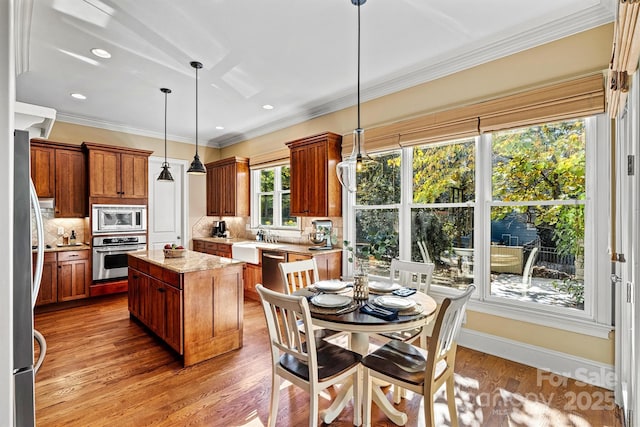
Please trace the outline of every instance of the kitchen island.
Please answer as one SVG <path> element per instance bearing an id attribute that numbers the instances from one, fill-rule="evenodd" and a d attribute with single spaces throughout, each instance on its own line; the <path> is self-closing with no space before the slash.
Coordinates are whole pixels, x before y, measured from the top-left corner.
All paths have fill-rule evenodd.
<path id="1" fill-rule="evenodd" d="M 128 304 L 130 315 L 137 319 L 182 356 L 184 366 L 189 366 L 216 356 L 242 347 L 243 325 L 243 262 L 187 250 L 182 258 L 165 258 L 163 250 L 148 250 L 128 253 Z"/>

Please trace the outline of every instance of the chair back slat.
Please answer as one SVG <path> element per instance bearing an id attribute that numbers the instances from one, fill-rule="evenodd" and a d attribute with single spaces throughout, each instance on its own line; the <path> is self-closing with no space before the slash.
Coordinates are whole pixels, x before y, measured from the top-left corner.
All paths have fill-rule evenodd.
<path id="1" fill-rule="evenodd" d="M 319 275 L 316 260 L 312 257 L 311 259 L 284 263 L 279 264 L 285 290 L 286 294 L 291 294 L 297 290 L 305 288 L 319 280 Z"/>
<path id="2" fill-rule="evenodd" d="M 394 258 L 391 263 L 390 272 L 390 277 L 392 281 L 400 284 L 401 286 L 413 288 L 423 293 L 428 293 L 433 276 L 435 264 L 431 263 L 422 263 L 410 261 L 402 261 Z"/>

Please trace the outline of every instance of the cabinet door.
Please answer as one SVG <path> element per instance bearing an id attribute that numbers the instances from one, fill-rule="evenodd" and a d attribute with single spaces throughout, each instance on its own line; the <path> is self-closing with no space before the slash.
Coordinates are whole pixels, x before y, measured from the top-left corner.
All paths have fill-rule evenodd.
<path id="1" fill-rule="evenodd" d="M 128 307 L 130 312 L 139 319 L 144 322 L 146 322 L 146 308 L 148 289 L 148 276 L 133 268 L 129 268 L 128 273 Z"/>
<path id="2" fill-rule="evenodd" d="M 245 296 L 255 300 L 260 300 L 259 295 L 256 290 L 255 287 L 258 283 L 262 283 L 262 270 L 261 266 L 247 263 L 244 270 L 244 291 Z"/>
<path id="3" fill-rule="evenodd" d="M 183 339 L 182 334 L 183 328 L 182 297 L 182 291 L 172 286 L 164 284 L 165 294 L 165 332 L 163 339 L 174 349 L 179 353 L 183 355 Z"/>
<path id="4" fill-rule="evenodd" d="M 83 153 L 78 151 L 62 150 L 56 150 L 56 196 L 55 217 L 84 217 L 87 215 L 88 205 L 86 187 L 86 168 L 85 157 Z"/>
<path id="5" fill-rule="evenodd" d="M 290 199 L 290 213 L 294 216 L 307 216 L 308 208 L 308 187 L 306 184 L 308 164 L 305 148 L 296 148 L 290 150 L 290 167 L 291 171 L 290 180 Z"/>
<path id="6" fill-rule="evenodd" d="M 164 284 L 160 281 L 152 277 L 148 277 L 148 292 L 147 309 L 148 309 L 146 322 L 147 326 L 159 336 L 164 338 L 165 332 L 165 314 L 166 292 Z"/>
<path id="7" fill-rule="evenodd" d="M 51 252 L 44 254 L 44 260 L 41 283 L 40 284 L 40 289 L 36 301 L 36 306 L 39 306 L 57 302 L 57 258 L 55 253 Z M 33 258 L 33 265 L 35 270 L 36 260 L 36 256 L 34 253 Z"/>
<path id="8" fill-rule="evenodd" d="M 311 216 L 327 216 L 327 154 L 326 143 L 318 143 L 308 147 L 306 151 L 307 161 L 306 163 L 307 167 L 304 174 L 305 178 L 305 196 L 307 204 L 306 209 L 306 215 Z"/>
<path id="9" fill-rule="evenodd" d="M 88 259 L 82 259 L 72 260 L 74 256 L 80 258 L 87 255 L 74 252 L 64 253 L 64 258 L 69 260 L 60 261 L 61 256 L 59 256 L 58 263 L 58 301 L 60 302 L 84 298 L 88 297 L 88 290 L 91 279 L 90 263 Z"/>
<path id="10" fill-rule="evenodd" d="M 35 187 L 37 195 L 44 198 L 51 198 L 55 197 L 55 151 L 53 148 L 37 147 L 32 146 L 30 150 L 31 160 L 31 177 Z"/>
<path id="11" fill-rule="evenodd" d="M 222 187 L 224 190 L 221 195 L 221 206 L 220 211 L 223 216 L 236 216 L 236 179 L 235 175 L 236 171 L 235 165 L 231 164 L 220 167 L 220 178 L 222 182 Z"/>
<path id="12" fill-rule="evenodd" d="M 212 167 L 207 169 L 207 214 L 210 216 L 222 216 L 222 200 L 224 191 L 226 191 L 223 180 L 223 170 L 219 167 Z"/>
<path id="13" fill-rule="evenodd" d="M 342 256 L 340 252 L 333 253 L 329 253 L 319 254 L 315 256 L 317 266 L 320 280 L 339 279 L 342 273 Z"/>
<path id="14" fill-rule="evenodd" d="M 120 185 L 120 154 L 115 152 L 98 150 L 89 150 L 89 185 L 91 197 L 115 197 L 119 198 L 121 190 Z"/>
<path id="15" fill-rule="evenodd" d="M 120 162 L 121 178 L 121 196 L 129 198 L 146 198 L 148 194 L 148 160 L 146 156 L 137 155 L 122 153 Z"/>

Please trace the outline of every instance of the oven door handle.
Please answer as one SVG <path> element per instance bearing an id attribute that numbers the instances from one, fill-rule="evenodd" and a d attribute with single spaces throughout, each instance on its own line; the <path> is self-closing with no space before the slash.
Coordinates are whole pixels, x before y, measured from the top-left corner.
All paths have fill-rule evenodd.
<path id="1" fill-rule="evenodd" d="M 110 249 L 98 249 L 94 248 L 94 251 L 98 253 L 102 253 L 121 252 L 129 252 L 143 250 L 145 249 L 145 246 L 137 246 L 135 247 L 114 249 L 116 248 Z"/>

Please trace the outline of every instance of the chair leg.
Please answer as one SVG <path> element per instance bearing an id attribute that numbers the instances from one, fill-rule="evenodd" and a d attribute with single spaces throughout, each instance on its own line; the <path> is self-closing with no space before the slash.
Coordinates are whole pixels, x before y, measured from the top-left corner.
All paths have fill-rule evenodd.
<path id="1" fill-rule="evenodd" d="M 424 402 L 424 407 L 425 427 L 435 427 L 434 401 L 434 397 L 435 397 L 433 393 L 427 393 L 423 396 Z"/>
<path id="2" fill-rule="evenodd" d="M 446 393 L 447 397 L 448 407 L 450 413 L 451 427 L 458 427 L 458 422 L 456 405 L 455 398 L 455 381 L 453 373 L 446 381 Z"/>
<path id="3" fill-rule="evenodd" d="M 319 403 L 318 394 L 318 390 L 312 387 L 310 391 L 310 397 L 309 420 L 309 427 L 318 427 Z"/>
<path id="4" fill-rule="evenodd" d="M 280 378 L 273 373 L 272 376 L 272 385 L 271 396 L 270 409 L 268 421 L 268 427 L 275 427 L 278 413 L 279 394 L 280 388 Z"/>
<path id="5" fill-rule="evenodd" d="M 372 380 L 369 369 L 363 366 L 363 388 L 362 407 L 363 421 L 362 423 L 363 427 L 371 427 L 371 423 L 372 395 Z"/>
<path id="6" fill-rule="evenodd" d="M 360 426 L 362 423 L 362 395 L 363 391 L 362 389 L 363 385 L 362 370 L 364 369 L 360 364 L 357 369 L 353 383 L 353 402 L 354 424 L 356 426 Z"/>

